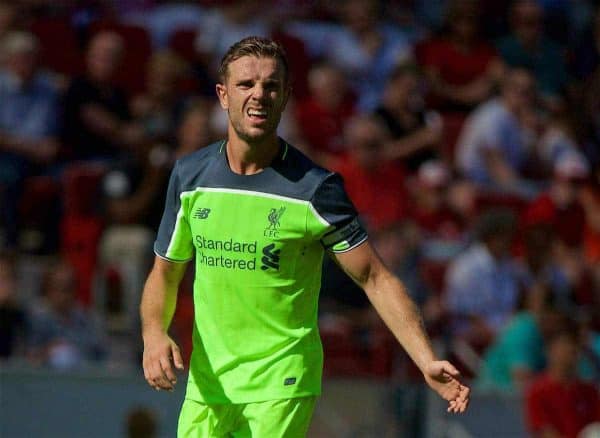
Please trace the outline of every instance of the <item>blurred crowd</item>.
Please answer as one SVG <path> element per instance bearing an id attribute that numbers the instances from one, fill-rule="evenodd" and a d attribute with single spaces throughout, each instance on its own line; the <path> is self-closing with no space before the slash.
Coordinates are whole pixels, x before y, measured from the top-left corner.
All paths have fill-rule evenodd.
<path id="1" fill-rule="evenodd" d="M 0 356 L 63 369 L 99 363 L 116 368 L 138 366 L 140 349 L 137 308 L 145 276 L 152 261 L 152 243 L 161 216 L 167 180 L 175 159 L 225 137 L 227 118 L 213 95 L 217 68 L 222 55 L 232 43 L 250 34 L 273 37 L 287 49 L 293 77 L 293 95 L 280 126 L 280 135 L 322 165 L 343 174 L 346 188 L 384 261 L 399 275 L 420 307 L 439 354 L 452 358 L 476 386 L 501 391 L 525 390 L 531 428 L 539 431 L 558 416 L 544 417 L 562 397 L 584 397 L 593 408 L 552 426 L 568 436 L 600 416 L 597 385 L 600 380 L 600 7 L 597 1 L 377 0 L 164 1 L 154 0 L 96 0 L 66 1 L 22 0 L 0 2 Z M 325 262 L 320 314 L 327 374 L 391 377 L 408 385 L 420 379 L 373 312 L 364 295 L 330 262 Z M 183 286 L 172 330 L 189 356 L 193 311 L 190 273 Z M 555 386 L 566 379 L 580 386 Z"/>

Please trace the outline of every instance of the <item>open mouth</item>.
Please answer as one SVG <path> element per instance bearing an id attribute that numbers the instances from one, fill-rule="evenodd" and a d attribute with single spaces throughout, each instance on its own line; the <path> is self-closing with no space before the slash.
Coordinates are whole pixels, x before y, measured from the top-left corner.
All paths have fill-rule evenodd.
<path id="1" fill-rule="evenodd" d="M 247 112 L 248 117 L 252 120 L 258 122 L 263 122 L 267 120 L 267 111 L 264 109 L 249 109 Z"/>

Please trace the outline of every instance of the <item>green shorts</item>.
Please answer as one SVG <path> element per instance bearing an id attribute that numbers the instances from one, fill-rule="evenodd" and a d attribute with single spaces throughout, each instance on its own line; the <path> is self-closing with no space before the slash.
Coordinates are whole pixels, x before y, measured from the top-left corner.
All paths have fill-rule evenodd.
<path id="1" fill-rule="evenodd" d="M 178 427 L 178 438 L 184 438 L 230 437 L 239 438 L 251 437 L 256 438 L 302 438 L 306 436 L 315 406 L 316 397 L 304 397 L 243 404 L 220 404 L 208 405 L 185 398 L 179 418 Z"/>

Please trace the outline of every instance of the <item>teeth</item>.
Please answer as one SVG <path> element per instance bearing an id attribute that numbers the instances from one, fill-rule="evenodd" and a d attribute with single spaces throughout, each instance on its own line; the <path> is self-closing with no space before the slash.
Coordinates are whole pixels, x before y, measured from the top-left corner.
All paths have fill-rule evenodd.
<path id="1" fill-rule="evenodd" d="M 267 115 L 267 112 L 263 110 L 249 110 L 248 113 L 251 116 L 263 116 L 263 117 Z"/>

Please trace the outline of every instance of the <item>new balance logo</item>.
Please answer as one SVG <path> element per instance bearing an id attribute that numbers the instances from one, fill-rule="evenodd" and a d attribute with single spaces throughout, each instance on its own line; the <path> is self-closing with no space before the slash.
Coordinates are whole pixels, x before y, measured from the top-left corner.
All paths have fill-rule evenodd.
<path id="1" fill-rule="evenodd" d="M 261 270 L 265 271 L 271 268 L 278 271 L 279 270 L 280 254 L 281 249 L 275 249 L 275 244 L 270 244 L 266 246 L 262 249 L 263 256 L 260 261 L 264 264 L 261 266 Z"/>
<path id="2" fill-rule="evenodd" d="M 211 210 L 212 209 L 206 208 L 198 208 L 195 212 L 193 217 L 196 219 L 206 219 L 208 216 Z"/>

